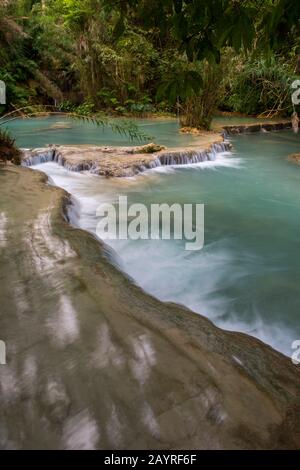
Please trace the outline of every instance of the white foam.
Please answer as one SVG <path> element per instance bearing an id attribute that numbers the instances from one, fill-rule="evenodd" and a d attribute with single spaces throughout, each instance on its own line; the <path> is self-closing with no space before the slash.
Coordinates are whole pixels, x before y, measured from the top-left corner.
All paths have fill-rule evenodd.
<path id="1" fill-rule="evenodd" d="M 231 308 L 235 301 L 222 294 L 225 279 L 234 285 L 248 276 L 254 275 L 258 268 L 268 274 L 268 269 L 261 266 L 261 260 L 251 252 L 238 252 L 238 247 L 230 240 L 222 239 L 212 244 L 206 244 L 200 254 L 187 252 L 181 248 L 181 241 L 172 241 L 152 240 L 133 243 L 129 240 L 105 241 L 115 250 L 118 266 L 133 278 L 144 289 L 163 301 L 174 301 L 185 305 L 197 312 L 205 315 L 222 328 L 251 334 L 268 343 L 285 354 L 290 355 L 290 345 L 294 338 L 292 331 L 278 323 L 266 323 L 259 311 L 253 311 L 251 315 L 252 321 L 245 321 Z M 116 182 L 107 182 L 97 176 L 71 172 L 54 163 L 47 163 L 39 167 L 53 178 L 54 183 L 70 192 L 75 198 L 70 214 L 72 223 L 95 234 L 96 224 L 96 209 L 102 201 L 115 201 L 117 187 L 126 193 L 126 184 L 139 188 L 139 184 L 146 186 L 149 176 L 139 177 L 124 184 L 122 179 L 116 187 Z M 218 154 L 216 161 L 207 161 L 191 165 L 162 166 L 148 171 L 148 175 L 157 171 L 171 171 L 187 169 L 191 166 L 196 169 L 216 170 L 221 167 L 240 168 L 244 161 L 228 153 Z M 132 372 L 142 386 L 149 378 L 151 365 L 144 356 L 131 365 Z M 144 367 L 145 373 L 140 372 Z M 117 352 L 115 358 L 120 356 Z"/>
<path id="2" fill-rule="evenodd" d="M 179 170 L 192 168 L 198 170 L 212 170 L 220 168 L 235 168 L 237 169 L 241 167 L 243 163 L 242 159 L 234 156 L 234 154 L 230 152 L 221 152 L 223 153 L 218 153 L 216 159 L 202 161 L 195 163 L 180 164 L 170 165 L 163 165 L 152 168 L 145 171 L 145 174 L 158 173 L 173 173 Z"/>

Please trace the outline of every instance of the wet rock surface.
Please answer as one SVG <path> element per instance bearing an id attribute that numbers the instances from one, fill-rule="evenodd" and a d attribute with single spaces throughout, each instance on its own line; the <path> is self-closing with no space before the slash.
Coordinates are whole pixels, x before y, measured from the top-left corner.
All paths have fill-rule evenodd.
<path id="1" fill-rule="evenodd" d="M 71 227 L 63 216 L 70 199 L 63 191 L 47 185 L 45 177 L 36 171 L 8 166 L 0 169 L 0 273 L 0 333 L 7 346 L 7 364 L 0 367 L 0 448 L 119 449 L 249 449 L 300 448 L 299 422 L 300 418 L 300 371 L 290 360 L 259 341 L 247 335 L 220 330 L 205 318 L 177 305 L 163 303 L 144 293 L 112 265 L 110 251 L 86 232 Z"/>
<path id="2" fill-rule="evenodd" d="M 271 123 L 265 122 L 267 123 L 261 123 L 245 125 L 237 125 L 225 126 L 223 127 L 225 134 L 230 135 L 234 135 L 244 133 L 270 132 L 273 131 L 281 131 L 287 129 L 291 129 L 292 125 L 291 121 L 285 121 L 281 122 Z"/>
<path id="3" fill-rule="evenodd" d="M 45 148 L 28 150 L 23 150 L 22 164 L 28 166 L 49 161 L 54 161 L 62 165 L 72 171 L 88 171 L 95 174 L 110 177 L 124 177 L 133 176 L 148 169 L 163 165 L 189 164 L 214 159 L 216 153 L 228 150 L 232 147 L 229 142 L 224 142 L 222 137 L 217 134 L 211 134 L 209 138 L 205 138 L 201 145 L 185 149 L 165 149 L 154 144 L 138 147 L 101 147 L 88 145 L 68 146 L 50 146 Z"/>

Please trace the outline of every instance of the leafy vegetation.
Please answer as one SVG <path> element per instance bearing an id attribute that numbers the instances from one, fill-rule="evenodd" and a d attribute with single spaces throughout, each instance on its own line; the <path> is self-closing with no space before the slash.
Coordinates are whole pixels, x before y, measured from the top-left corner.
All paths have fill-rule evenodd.
<path id="1" fill-rule="evenodd" d="M 269 57 L 258 57 L 250 58 L 242 63 L 232 63 L 231 79 L 227 80 L 226 89 L 223 95 L 222 104 L 223 109 L 253 115 L 258 114 L 265 117 L 269 117 L 280 114 L 287 115 L 291 115 L 293 110 L 291 99 L 291 84 L 297 77 L 293 69 L 292 62 L 285 61 L 279 56 L 272 55 Z"/>
<path id="2" fill-rule="evenodd" d="M 178 113 L 183 125 L 208 129 L 213 115 L 217 110 L 264 116 L 291 115 L 290 83 L 300 72 L 300 55 L 299 32 L 300 2 L 296 0 L 173 0 L 131 0 L 2 0 L 0 7 L 0 79 L 6 82 L 8 108 L 0 105 L 0 114 L 27 106 L 53 106 L 62 112 L 80 116 L 95 116 L 101 120 L 99 113 L 127 116 L 146 116 L 153 113 Z"/>
<path id="3" fill-rule="evenodd" d="M 15 141 L 6 130 L 1 130 L 0 128 L 0 160 L 4 161 L 6 163 L 7 161 L 11 161 L 15 164 L 19 165 L 20 163 L 21 153 L 20 151 L 15 144 Z"/>

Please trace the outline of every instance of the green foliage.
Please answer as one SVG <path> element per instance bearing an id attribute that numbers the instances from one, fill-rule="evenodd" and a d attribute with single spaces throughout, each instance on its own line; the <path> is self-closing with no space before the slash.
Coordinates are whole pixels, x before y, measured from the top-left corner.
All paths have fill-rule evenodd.
<path id="1" fill-rule="evenodd" d="M 270 110 L 289 112 L 288 79 L 292 77 L 300 47 L 299 38 L 300 1 L 295 0 L 44 0 L 16 0 L 0 5 L 0 78 L 7 84 L 7 98 L 10 108 L 41 105 L 58 105 L 62 111 L 89 117 L 104 111 L 113 114 L 144 116 L 153 112 L 178 112 L 187 114 L 187 121 L 208 128 L 212 113 L 219 103 L 223 109 L 255 114 Z M 8 110 L 1 106 L 0 113 Z M 276 60 L 272 62 L 272 55 L 276 54 Z M 224 57 L 228 67 L 224 70 Z"/>
<path id="2" fill-rule="evenodd" d="M 299 0 L 199 0 L 154 0 L 150 2 L 146 0 L 104 0 L 110 8 L 115 8 L 123 17 L 135 15 L 138 20 L 143 19 L 146 28 L 156 26 L 163 34 L 169 29 L 181 49 L 185 52 L 190 61 L 206 59 L 210 62 L 219 62 L 221 49 L 228 46 L 233 47 L 236 52 L 245 51 L 250 51 L 258 37 L 262 38 L 259 44 L 262 50 L 279 47 L 285 40 L 282 34 L 293 34 L 293 29 L 299 30 L 300 6 Z"/>
<path id="3" fill-rule="evenodd" d="M 86 116 L 91 115 L 94 111 L 94 107 L 95 107 L 94 103 L 90 102 L 85 102 L 76 107 L 76 111 L 78 114 Z"/>
<path id="4" fill-rule="evenodd" d="M 201 75 L 198 71 L 194 70 L 185 69 L 187 66 L 187 64 L 181 64 L 181 70 L 176 70 L 170 76 L 165 78 L 162 82 L 158 89 L 157 98 L 159 101 L 165 98 L 172 104 L 175 104 L 178 99 L 185 101 L 192 96 L 200 93 L 202 83 L 202 79 Z"/>
<path id="5" fill-rule="evenodd" d="M 58 108 L 61 112 L 68 113 L 73 113 L 78 114 L 82 116 L 88 116 L 92 115 L 95 112 L 94 107 L 95 109 L 95 105 L 94 103 L 90 101 L 86 101 L 79 105 L 77 105 L 67 100 L 68 101 L 63 101 L 58 107 Z"/>
<path id="6" fill-rule="evenodd" d="M 235 62 L 231 75 L 227 81 L 227 88 L 221 104 L 224 109 L 246 114 L 255 115 L 259 114 L 274 115 L 280 113 L 286 115 L 291 114 L 292 108 L 290 86 L 291 82 L 296 78 L 293 71 L 292 64 L 285 61 L 281 58 L 274 56 L 269 58 L 261 57 L 250 58 L 243 63 Z"/>
<path id="7" fill-rule="evenodd" d="M 5 129 L 0 129 L 0 159 L 7 161 L 7 160 L 11 161 L 15 164 L 19 165 L 21 162 L 20 157 L 21 159 L 21 153 L 15 143 L 15 139 L 12 138 L 9 132 Z"/>

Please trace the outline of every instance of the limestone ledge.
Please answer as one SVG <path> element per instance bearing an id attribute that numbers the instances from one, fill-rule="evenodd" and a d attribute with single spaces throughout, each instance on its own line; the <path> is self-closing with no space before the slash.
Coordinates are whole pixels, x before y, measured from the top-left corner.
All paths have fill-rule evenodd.
<path id="1" fill-rule="evenodd" d="M 110 177 L 126 177 L 133 176 L 145 170 L 165 165 L 180 165 L 196 163 L 203 161 L 212 160 L 216 158 L 217 153 L 231 150 L 231 143 L 224 141 L 223 137 L 219 134 L 212 133 L 205 136 L 205 139 L 199 139 L 199 144 L 185 148 L 172 148 L 166 149 L 155 144 L 149 144 L 145 146 L 131 147 L 104 147 L 89 145 L 79 145 L 75 146 L 67 145 L 49 145 L 48 147 L 42 148 L 23 150 L 22 161 L 22 166 L 29 166 L 50 161 L 54 161 L 62 165 L 71 171 L 88 171 L 94 174 Z"/>
<path id="2" fill-rule="evenodd" d="M 261 122 L 256 124 L 243 125 L 239 125 L 223 126 L 224 131 L 226 135 L 231 135 L 247 133 L 269 132 L 274 131 L 280 131 L 285 130 L 293 128 L 292 127 L 291 121 L 284 121 L 282 122 L 264 122 L 266 123 Z"/>

